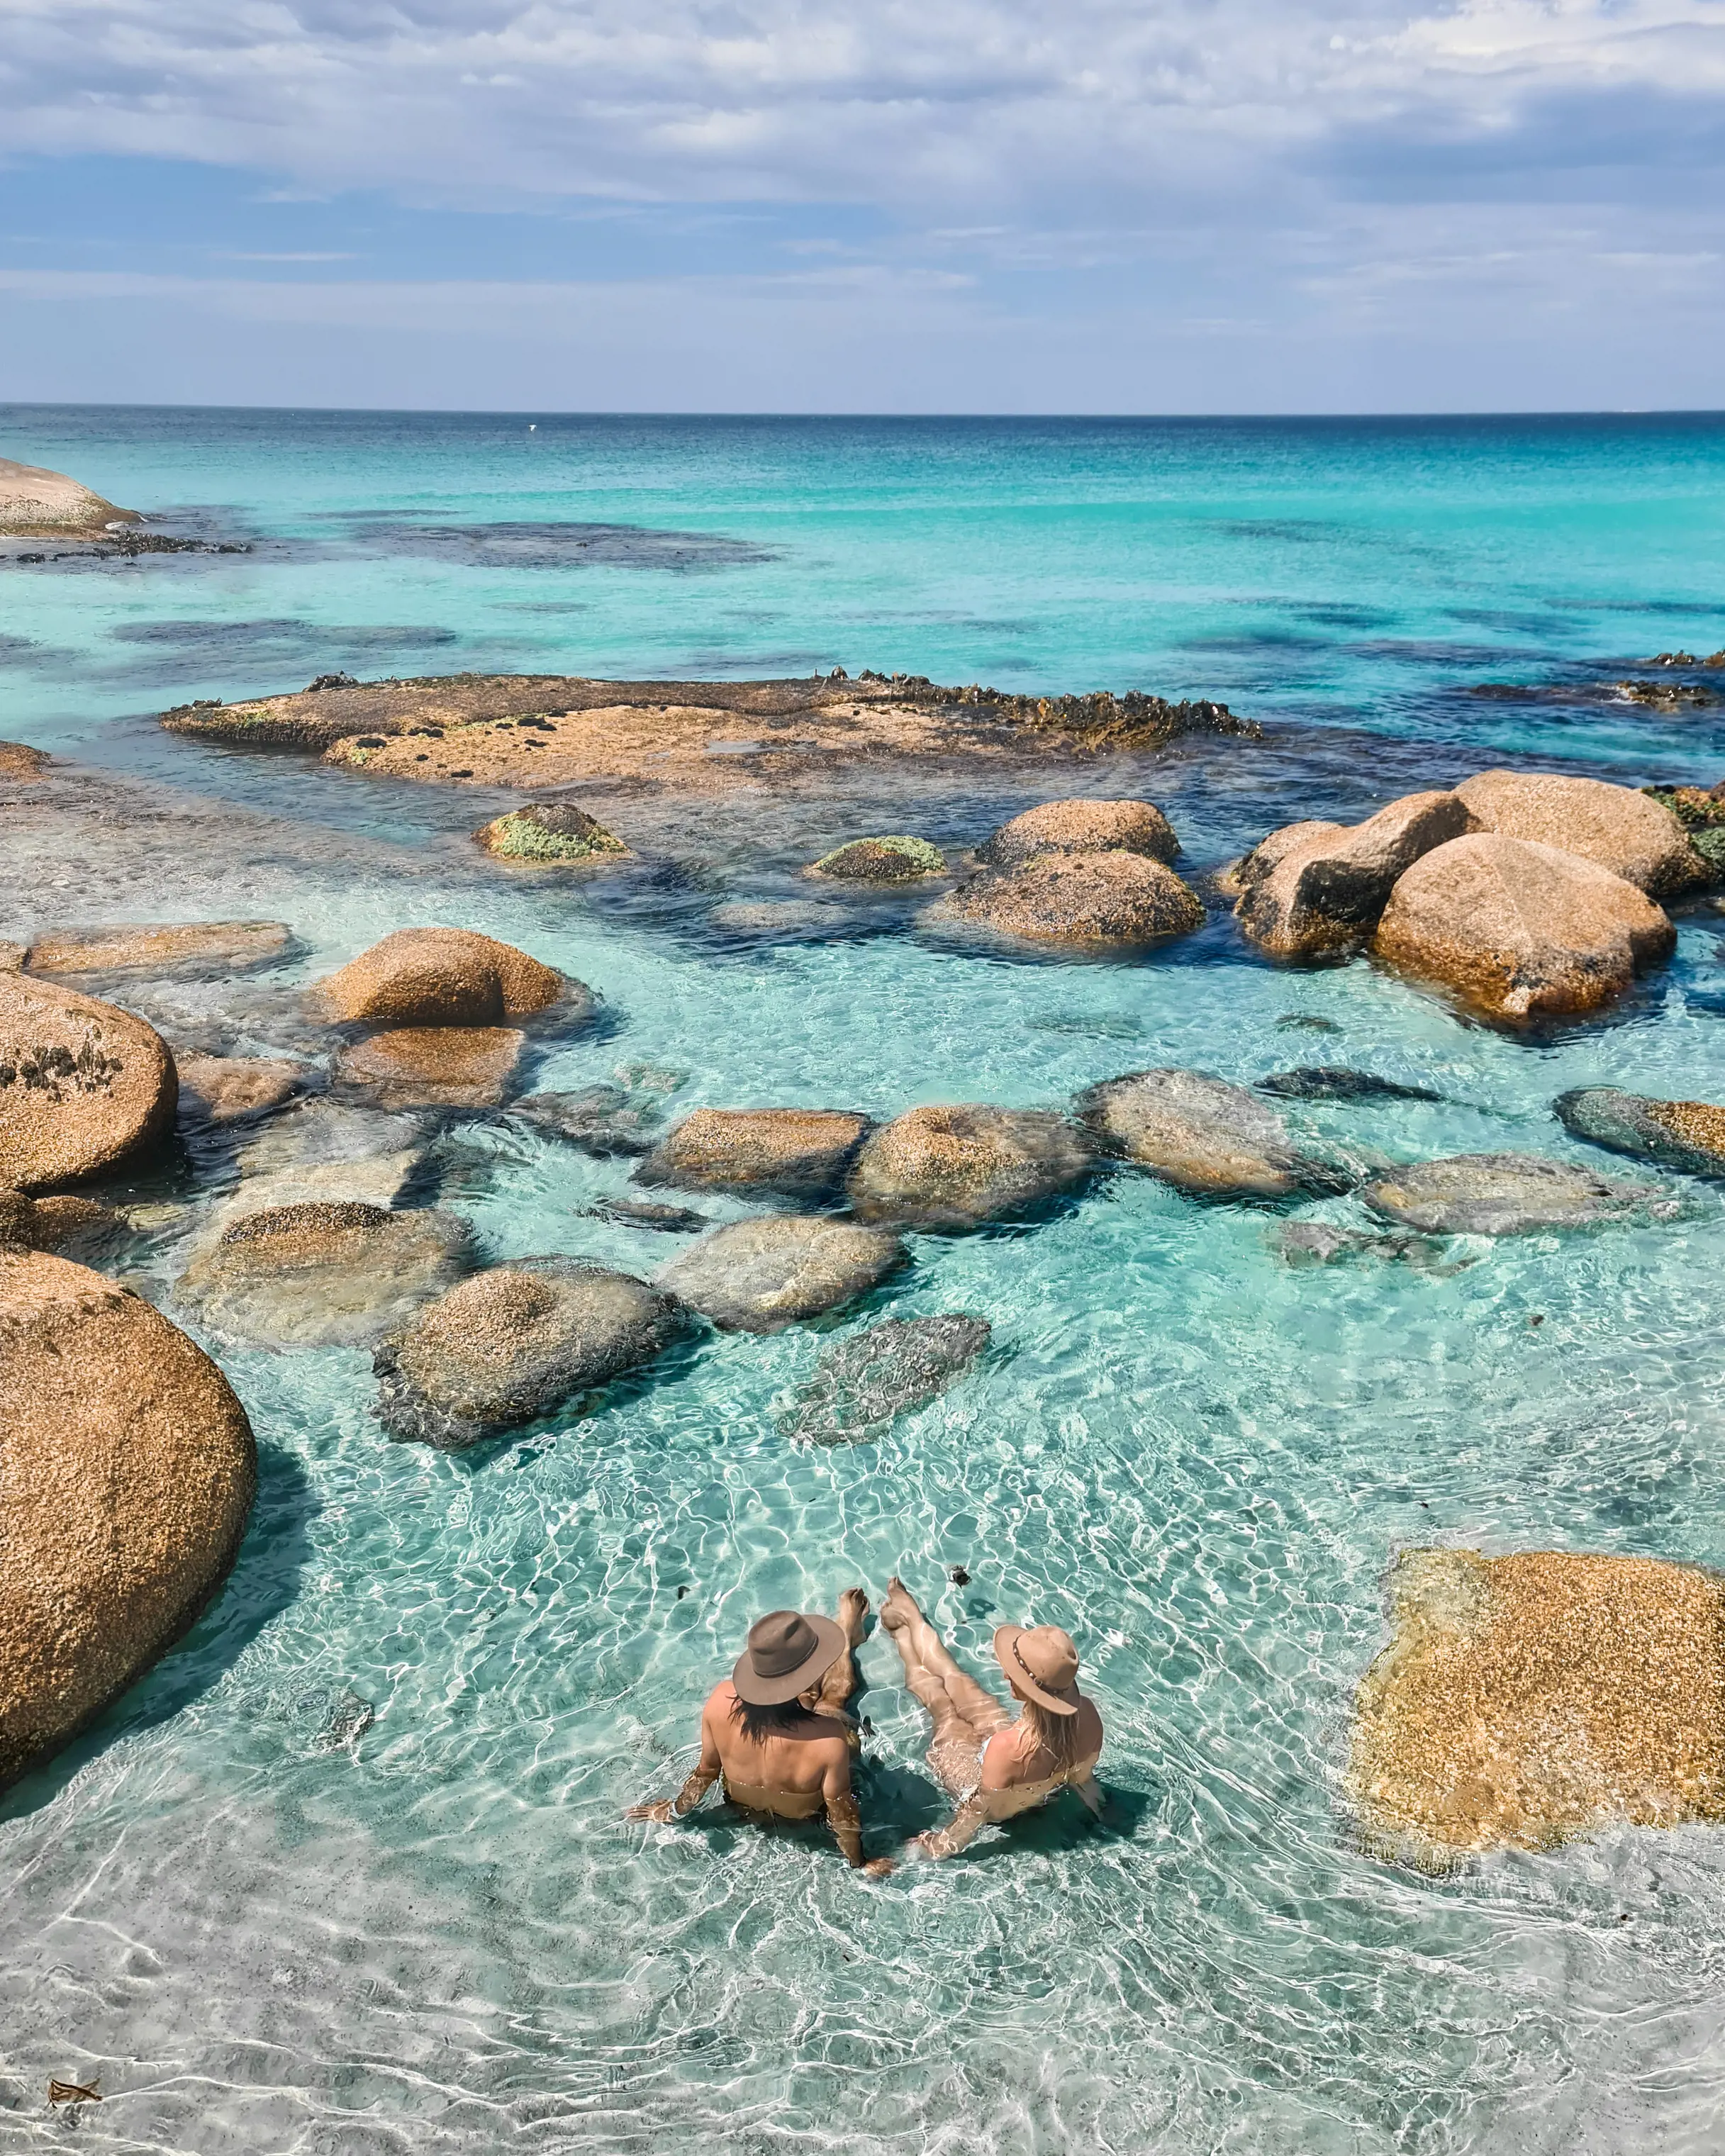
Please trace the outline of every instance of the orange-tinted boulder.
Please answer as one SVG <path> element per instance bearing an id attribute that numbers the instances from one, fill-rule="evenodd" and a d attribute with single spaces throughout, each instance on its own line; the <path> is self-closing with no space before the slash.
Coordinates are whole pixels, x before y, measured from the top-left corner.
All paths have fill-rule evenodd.
<path id="1" fill-rule="evenodd" d="M 340 1020 L 367 1020 L 390 1026 L 486 1026 L 547 1009 L 568 995 L 585 998 L 585 988 L 513 947 L 471 931 L 439 927 L 396 931 L 317 985 L 315 993 L 331 1018 Z"/>
<path id="2" fill-rule="evenodd" d="M 96 1174 L 146 1152 L 172 1127 L 177 1097 L 176 1068 L 165 1043 L 146 1023 L 114 1006 L 20 973 L 0 972 L 0 1183 L 33 1193 Z"/>
<path id="3" fill-rule="evenodd" d="M 1584 777 L 1491 770 L 1468 778 L 1456 790 L 1481 830 L 1559 849 L 1592 862 L 1657 898 L 1674 896 L 1709 880 L 1711 872 L 1693 848 L 1678 818 L 1660 803 L 1634 789 Z"/>

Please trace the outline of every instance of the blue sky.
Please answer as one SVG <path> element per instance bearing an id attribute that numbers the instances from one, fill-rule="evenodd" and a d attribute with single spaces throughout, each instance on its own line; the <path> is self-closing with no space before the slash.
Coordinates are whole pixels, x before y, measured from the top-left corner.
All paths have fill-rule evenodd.
<path id="1" fill-rule="evenodd" d="M 877 0 L 818 7 L 780 0 L 8 0 L 0 8 L 0 399 L 413 405 L 491 408 L 1075 411 L 1305 411 L 1719 407 L 1725 394 L 1725 0 L 1463 0 L 1418 14 L 1373 0 Z"/>

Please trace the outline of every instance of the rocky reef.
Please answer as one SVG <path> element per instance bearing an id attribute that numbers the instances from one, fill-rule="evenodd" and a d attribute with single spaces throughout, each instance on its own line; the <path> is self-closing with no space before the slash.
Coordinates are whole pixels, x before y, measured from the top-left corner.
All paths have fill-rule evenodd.
<path id="1" fill-rule="evenodd" d="M 138 521 L 136 512 L 120 508 L 64 474 L 0 458 L 0 534 L 24 537 L 59 538 L 102 532 L 110 526 L 126 527 Z"/>

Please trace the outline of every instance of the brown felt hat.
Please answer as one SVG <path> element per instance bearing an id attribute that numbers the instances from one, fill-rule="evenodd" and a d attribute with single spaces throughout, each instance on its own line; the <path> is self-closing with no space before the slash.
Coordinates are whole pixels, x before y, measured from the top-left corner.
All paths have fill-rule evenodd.
<path id="1" fill-rule="evenodd" d="M 993 1649 L 1003 1671 L 1019 1689 L 1042 1706 L 1060 1715 L 1077 1713 L 1079 1653 L 1069 1634 L 1053 1625 L 1025 1629 L 1009 1624 L 998 1628 L 993 1636 Z"/>
<path id="2" fill-rule="evenodd" d="M 782 1610 L 765 1615 L 750 1629 L 746 1649 L 733 1667 L 732 1681 L 738 1697 L 750 1705 L 765 1706 L 784 1704 L 818 1682 L 849 1648 L 850 1642 L 839 1624 L 824 1616 Z"/>

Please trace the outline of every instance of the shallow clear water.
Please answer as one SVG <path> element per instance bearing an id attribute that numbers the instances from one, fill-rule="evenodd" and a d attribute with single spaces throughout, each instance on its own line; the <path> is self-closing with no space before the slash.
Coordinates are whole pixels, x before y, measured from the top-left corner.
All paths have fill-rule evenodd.
<path id="1" fill-rule="evenodd" d="M 913 1270 L 835 1331 L 892 1312 L 976 1312 L 995 1328 L 986 1365 L 875 1444 L 801 1448 L 776 1423 L 824 1336 L 712 1337 L 592 1409 L 459 1459 L 381 1441 L 364 1355 L 218 1352 L 259 1430 L 264 1491 L 239 1570 L 195 1635 L 63 1759 L 4 1801 L 0 2148 L 57 2141 L 46 2076 L 103 2075 L 80 2140 L 130 2150 L 910 2152 L 1558 2152 L 1712 2148 L 1725 2089 L 1725 1837 L 1633 1833 L 1430 1879 L 1358 1851 L 1337 1788 L 1352 1687 L 1381 1641 L 1380 1576 L 1409 1543 L 1611 1550 L 1725 1563 L 1725 1199 L 1680 1178 L 1683 1217 L 1660 1226 L 1461 1246 L 1447 1277 L 1388 1264 L 1291 1270 L 1272 1251 L 1273 1214 L 1195 1204 L 1125 1176 L 1033 1229 L 916 1243 Z M 1404 737 L 1375 764 L 1364 732 L 1170 760 L 1165 799 L 1201 869 L 1292 810 L 1353 808 L 1422 767 L 1532 745 L 1529 713 L 1444 699 L 1443 680 L 1548 678 L 1594 660 L 1723 643 L 1717 431 L 1523 429 L 1497 449 L 1474 431 L 1214 429 L 1173 475 L 1095 429 L 1045 429 L 1015 463 L 1008 429 L 896 429 L 879 501 L 816 432 L 568 425 L 598 471 L 557 513 L 722 533 L 780 549 L 777 561 L 701 570 L 469 567 L 388 557 L 0 571 L 6 633 L 63 655 L 13 673 L 5 730 L 218 792 L 259 786 L 256 764 L 188 749 L 155 764 L 141 678 L 114 675 L 116 622 L 427 619 L 460 639 L 433 660 L 649 671 L 834 660 L 1060 685 L 1130 680 Z M 1140 965 L 1004 964 L 898 936 L 761 949 L 702 935 L 697 916 L 476 875 L 427 805 L 418 876 L 204 861 L 193 912 L 280 912 L 306 941 L 308 976 L 411 919 L 457 919 L 519 942 L 603 991 L 614 1029 L 557 1050 L 536 1083 L 577 1086 L 630 1063 L 679 1075 L 675 1101 L 902 1106 L 929 1098 L 1045 1103 L 1120 1070 L 1170 1062 L 1245 1080 L 1299 1062 L 1344 1062 L 1436 1088 L 1444 1101 L 1290 1111 L 1315 1137 L 1393 1158 L 1517 1147 L 1612 1166 L 1564 1137 L 1548 1102 L 1578 1083 L 1725 1099 L 1717 915 L 1687 916 L 1676 963 L 1614 1023 L 1538 1041 L 1483 1031 L 1364 965 L 1303 974 L 1258 963 L 1223 924 Z M 676 1785 L 701 1697 L 754 1614 L 898 1571 L 979 1670 L 993 1622 L 1030 1614 L 1073 1630 L 1108 1727 L 1109 1830 L 1045 1813 L 946 1865 L 861 1884 L 814 1835 L 625 1826 L 623 1806 Z M 61 414 L 40 428 L 9 414 L 0 449 L 88 473 L 121 499 L 212 502 L 261 531 L 377 502 L 391 455 L 440 517 L 514 521 L 554 513 L 511 477 L 517 424 Z M 504 1129 L 469 1132 L 447 1187 L 497 1257 L 565 1248 L 646 1270 L 676 1242 L 575 1217 L 628 1171 Z M 1358 624 L 1316 630 L 1300 683 L 1270 653 L 1194 649 L 1199 620 L 1264 621 L 1240 593 L 1377 618 L 1405 639 L 1470 607 L 1517 615 L 1479 663 L 1362 655 Z M 874 1735 L 862 1797 L 882 1845 L 932 1819 L 922 1726 L 883 1639 L 864 1650 Z M 1560 752 L 1633 776 L 1643 737 L 1702 771 L 1710 751 L 1693 723 L 1604 714 L 1562 727 Z M 369 788 L 270 760 L 270 804 L 311 821 L 382 816 Z M 332 662 L 315 639 L 290 668 L 226 666 L 219 643 L 152 697 L 288 685 Z M 1323 503 L 1348 529 L 1393 528 L 1394 548 L 1278 539 Z M 584 596 L 584 627 L 504 612 L 547 583 Z M 320 1739 L 348 1691 L 377 1713 L 351 1750 Z M 1026 624 L 1015 667 L 970 612 L 985 603 Z M 1270 535 L 1193 539 L 1220 502 Z"/>

